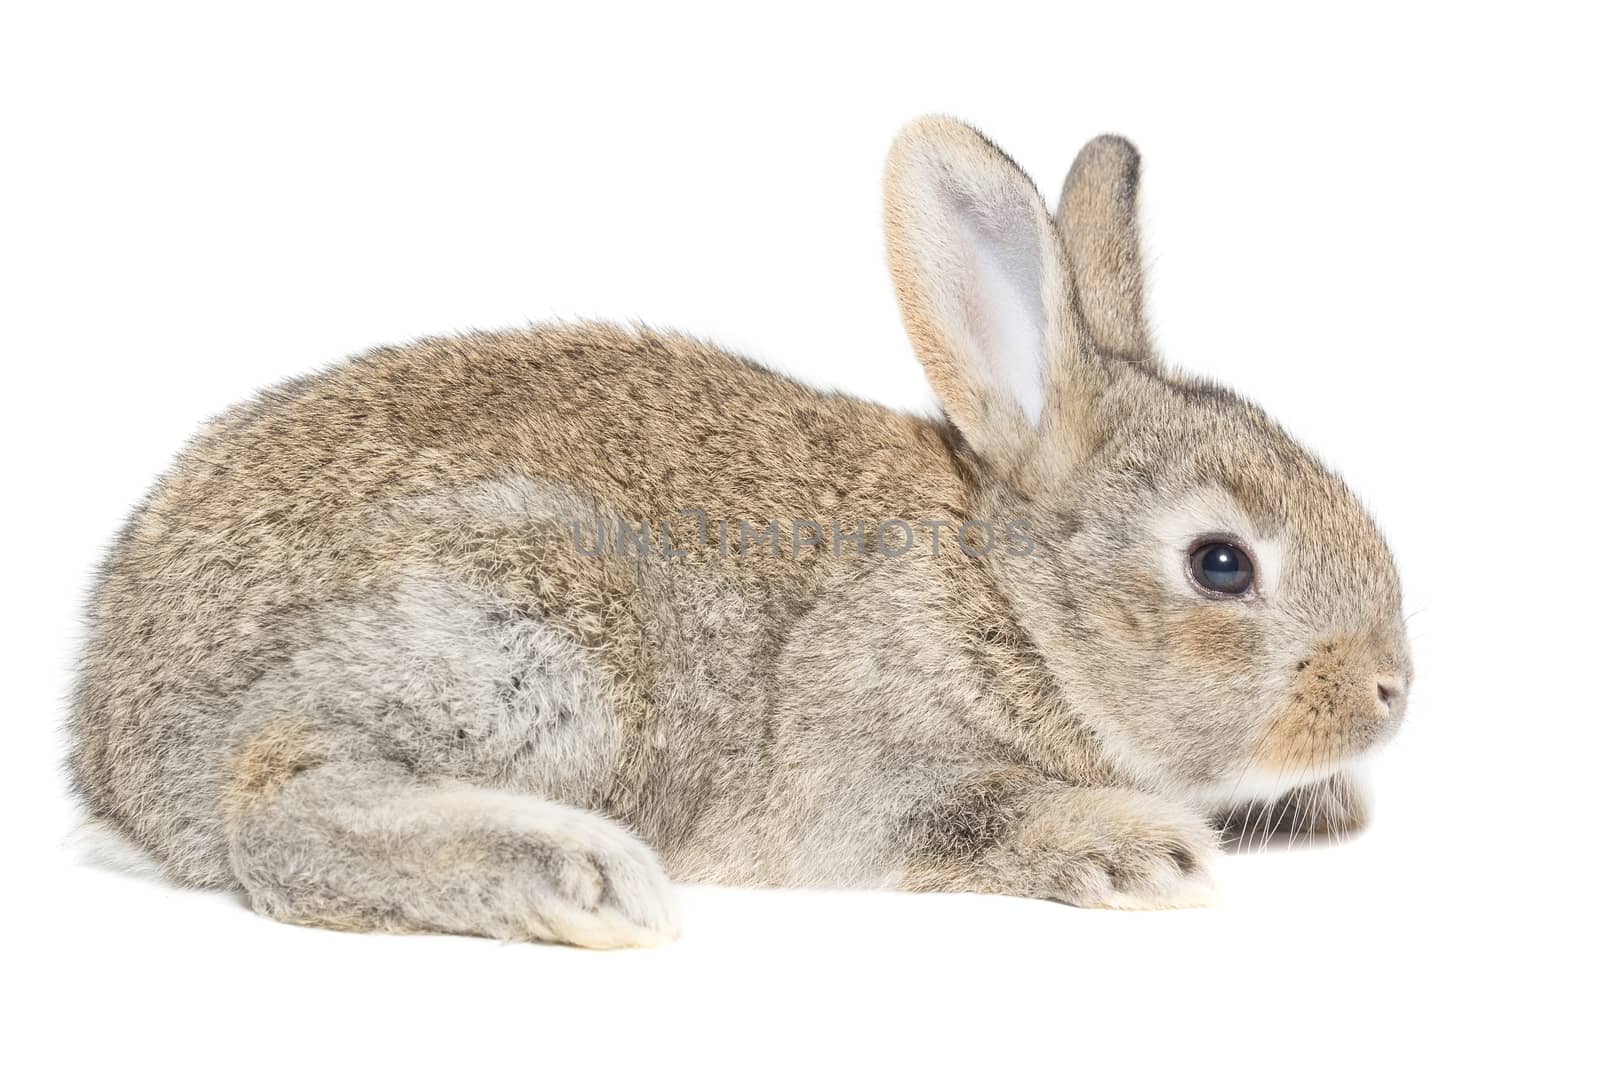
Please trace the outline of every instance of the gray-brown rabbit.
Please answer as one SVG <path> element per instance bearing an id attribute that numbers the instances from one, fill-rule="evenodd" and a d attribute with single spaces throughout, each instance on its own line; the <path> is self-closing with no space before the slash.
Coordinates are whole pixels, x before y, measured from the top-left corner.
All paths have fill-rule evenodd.
<path id="1" fill-rule="evenodd" d="M 676 934 L 669 879 L 742 885 L 873 886 L 1015 894 L 1093 906 L 1164 908 L 1203 900 L 1218 842 L 1211 820 L 1239 805 L 1274 805 L 1291 820 L 1348 822 L 1360 813 L 1344 772 L 1397 727 L 1411 675 L 1393 563 L 1379 533 L 1347 488 L 1248 401 L 1166 367 L 1153 354 L 1143 314 L 1134 149 L 1116 137 L 1091 141 L 1071 169 L 1055 219 L 1017 166 L 969 126 L 935 117 L 908 126 L 893 146 L 886 179 L 889 257 L 907 329 L 948 418 L 935 422 L 812 388 L 683 336 L 597 325 L 483 333 L 377 350 L 264 394 L 209 424 L 132 517 L 103 568 L 74 704 L 72 772 L 87 809 L 150 851 L 183 883 L 242 887 L 257 910 L 286 921 L 352 929 L 440 931 L 607 946 L 655 944 Z"/>

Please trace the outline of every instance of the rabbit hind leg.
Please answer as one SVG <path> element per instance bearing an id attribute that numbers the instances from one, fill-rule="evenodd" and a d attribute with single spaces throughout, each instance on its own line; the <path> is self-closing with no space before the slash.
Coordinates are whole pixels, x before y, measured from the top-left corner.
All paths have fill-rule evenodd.
<path id="1" fill-rule="evenodd" d="M 674 939 L 677 926 L 670 887 L 657 855 L 624 828 L 596 813 L 531 796 L 458 782 L 421 780 L 401 765 L 373 759 L 341 758 L 318 744 L 304 744 L 295 726 L 282 724 L 262 731 L 240 750 L 233 763 L 225 811 L 231 864 L 255 911 L 285 922 L 351 930 L 471 934 L 513 940 L 549 941 L 599 948 L 657 945 Z"/>

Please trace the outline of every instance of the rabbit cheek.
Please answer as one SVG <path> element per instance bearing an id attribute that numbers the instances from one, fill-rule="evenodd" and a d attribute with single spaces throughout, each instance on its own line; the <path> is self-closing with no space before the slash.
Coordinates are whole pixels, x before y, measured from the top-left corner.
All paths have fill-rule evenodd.
<path id="1" fill-rule="evenodd" d="M 1242 614 L 1234 604 L 1216 604 L 1198 607 L 1187 612 L 1183 623 L 1174 636 L 1173 654 L 1193 677 L 1208 683 L 1220 677 L 1234 678 L 1253 673 L 1265 643 L 1264 635 L 1257 621 Z"/>
<path id="2" fill-rule="evenodd" d="M 1260 762 L 1271 770 L 1295 772 L 1331 768 L 1369 748 L 1391 730 L 1394 724 L 1386 708 L 1375 699 L 1372 667 L 1351 643 L 1334 640 L 1297 663 L 1287 709 L 1276 718 L 1267 735 Z"/>
<path id="3" fill-rule="evenodd" d="M 1219 603 L 1186 607 L 1158 645 L 1166 660 L 1164 694 L 1170 712 L 1163 746 L 1169 760 L 1178 760 L 1183 776 L 1192 782 L 1231 781 L 1239 766 L 1243 736 L 1259 737 L 1259 724 L 1271 705 L 1263 700 L 1261 663 L 1266 656 L 1268 637 L 1259 614 L 1235 604 Z"/>

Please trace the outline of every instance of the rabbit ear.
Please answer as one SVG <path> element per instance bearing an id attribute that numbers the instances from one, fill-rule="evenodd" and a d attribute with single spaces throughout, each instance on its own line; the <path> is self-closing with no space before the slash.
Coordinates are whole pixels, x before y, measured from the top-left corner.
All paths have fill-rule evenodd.
<path id="1" fill-rule="evenodd" d="M 1132 144 L 1117 135 L 1102 135 L 1089 142 L 1079 153 L 1064 183 L 1056 216 L 1065 244 L 1078 306 L 1085 325 L 1098 350 L 1106 355 L 1141 362 L 1153 358 L 1144 312 L 1144 284 L 1137 213 L 1140 158 Z"/>
<path id="2" fill-rule="evenodd" d="M 1043 468 L 1066 457 L 1061 449 L 1043 449 L 1040 444 L 1063 428 L 1083 425 L 1079 388 L 1087 379 L 1079 325 L 1070 305 L 1065 258 L 1047 209 L 1032 183 L 1006 155 L 971 127 L 949 118 L 929 116 L 903 129 L 891 149 L 886 176 L 886 223 L 890 267 L 907 332 L 948 416 L 984 460 L 1021 481 L 1048 475 Z"/>

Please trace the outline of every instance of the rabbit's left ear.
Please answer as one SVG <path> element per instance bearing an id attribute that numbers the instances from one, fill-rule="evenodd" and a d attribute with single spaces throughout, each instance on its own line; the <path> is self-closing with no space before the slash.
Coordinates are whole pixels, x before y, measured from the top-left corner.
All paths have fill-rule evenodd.
<path id="1" fill-rule="evenodd" d="M 1116 135 L 1102 135 L 1089 142 L 1079 153 L 1065 181 L 1055 218 L 1066 247 L 1078 308 L 1097 349 L 1105 356 L 1139 362 L 1154 361 L 1144 310 L 1144 276 L 1138 224 L 1139 154 L 1132 144 Z"/>
<path id="2" fill-rule="evenodd" d="M 906 329 L 947 414 L 983 461 L 1024 489 L 1048 480 L 1085 451 L 1092 424 L 1091 406 L 1106 368 L 1091 355 L 1072 307 L 1065 255 L 1048 211 L 1033 184 L 1008 157 L 973 128 L 949 118 L 929 117 L 910 124 L 894 142 L 887 169 L 885 214 L 890 265 Z"/>

